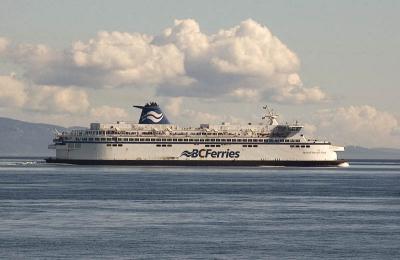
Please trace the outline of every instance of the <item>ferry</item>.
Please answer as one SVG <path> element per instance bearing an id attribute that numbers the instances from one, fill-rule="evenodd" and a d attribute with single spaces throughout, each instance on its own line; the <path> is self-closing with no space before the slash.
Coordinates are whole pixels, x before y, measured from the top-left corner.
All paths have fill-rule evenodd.
<path id="1" fill-rule="evenodd" d="M 328 141 L 306 138 L 301 132 L 303 126 L 297 123 L 291 124 L 279 124 L 277 120 L 278 115 L 265 105 L 266 114 L 262 118 L 262 122 L 257 124 L 234 125 L 223 123 L 217 125 L 207 124 L 201 124 L 197 127 L 181 127 L 170 122 L 157 103 L 151 102 L 141 106 L 133 106 L 142 110 L 138 123 L 131 123 L 119 121 L 115 123 L 91 123 L 88 129 L 73 130 L 56 134 L 53 143 L 49 145 L 49 149 L 55 149 L 55 157 L 47 158 L 47 163 L 61 163 L 85 165 L 127 165 L 150 166 L 265 166 L 326 167 L 349 166 L 347 161 L 338 159 L 337 152 L 344 151 L 344 147 L 334 145 Z"/>

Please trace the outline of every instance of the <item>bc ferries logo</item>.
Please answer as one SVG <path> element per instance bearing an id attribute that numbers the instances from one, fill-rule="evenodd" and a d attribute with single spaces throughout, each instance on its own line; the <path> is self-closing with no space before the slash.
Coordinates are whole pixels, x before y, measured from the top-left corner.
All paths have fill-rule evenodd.
<path id="1" fill-rule="evenodd" d="M 225 151 L 214 151 L 211 149 L 193 149 L 192 151 L 188 151 L 186 150 L 181 153 L 180 157 L 185 156 L 189 158 L 239 158 L 240 154 L 240 151 L 231 151 L 228 149 Z"/>
<path id="2" fill-rule="evenodd" d="M 139 120 L 142 121 L 147 119 L 150 120 L 155 123 L 156 123 L 160 122 L 163 118 L 164 116 L 162 112 L 160 113 L 158 113 L 154 111 L 151 111 L 147 112 L 144 116 L 143 114 L 142 118 Z"/>

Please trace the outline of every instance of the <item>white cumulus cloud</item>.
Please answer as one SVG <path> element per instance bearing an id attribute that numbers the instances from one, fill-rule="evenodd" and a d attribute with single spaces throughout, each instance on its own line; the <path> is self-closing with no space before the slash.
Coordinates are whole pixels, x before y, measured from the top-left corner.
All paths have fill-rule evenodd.
<path id="1" fill-rule="evenodd" d="M 248 100 L 266 100 L 284 103 L 320 102 L 328 96 L 318 87 L 307 87 L 303 85 L 300 75 L 300 61 L 296 54 L 266 27 L 250 19 L 246 20 L 231 28 L 221 30 L 214 34 L 207 34 L 202 32 L 198 23 L 194 19 L 175 20 L 173 26 L 164 30 L 161 34 L 153 36 L 134 32 L 99 32 L 97 36 L 87 41 L 76 41 L 71 48 L 63 51 L 55 51 L 42 44 L 35 45 L 25 44 L 14 45 L 7 58 L 23 66 L 26 70 L 25 76 L 38 85 L 97 87 L 151 87 L 157 94 L 170 97 L 195 97 Z"/>
<path id="2" fill-rule="evenodd" d="M 182 103 L 183 101 L 183 97 L 174 97 L 169 99 L 167 104 L 166 107 L 165 106 L 167 112 L 173 116 L 177 116 L 180 114 L 181 110 Z"/>
<path id="3" fill-rule="evenodd" d="M 400 145 L 400 136 L 396 135 L 397 130 L 400 128 L 400 122 L 393 114 L 379 110 L 373 106 L 365 105 L 357 106 L 342 107 L 335 109 L 324 110 L 320 111 L 315 121 L 315 126 L 317 124 L 316 133 L 329 139 L 345 145 L 357 145 L 371 147 L 392 147 Z"/>
<path id="4" fill-rule="evenodd" d="M 0 75 L 0 107 L 23 107 L 26 102 L 28 98 L 24 84 L 17 79 L 12 75 L 11 76 L 5 75 Z"/>
<path id="5" fill-rule="evenodd" d="M 13 107 L 25 110 L 35 111 L 49 113 L 67 113 L 72 114 L 83 113 L 88 109 L 89 105 L 88 95 L 84 90 L 73 87 L 64 87 L 52 86 L 34 85 L 28 84 L 12 75 L 11 76 L 3 75 L 0 78 L 0 107 Z"/>
<path id="6" fill-rule="evenodd" d="M 77 114 L 86 112 L 89 107 L 89 102 L 87 93 L 83 90 L 76 88 L 72 87 L 64 88 L 56 86 L 34 86 L 28 91 L 30 96 L 29 100 L 26 107 L 28 109 L 45 112 L 52 113 L 64 113 Z"/>

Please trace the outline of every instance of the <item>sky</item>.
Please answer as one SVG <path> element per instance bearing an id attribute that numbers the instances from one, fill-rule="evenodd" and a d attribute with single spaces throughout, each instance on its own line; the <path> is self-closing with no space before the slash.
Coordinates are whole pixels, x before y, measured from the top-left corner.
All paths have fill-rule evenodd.
<path id="1" fill-rule="evenodd" d="M 398 70 L 400 66 L 399 1 L 228 1 L 88 1 L 16 1 L 0 0 L 0 116 L 35 122 L 58 124 L 64 126 L 87 125 L 91 122 L 136 121 L 140 113 L 131 106 L 157 100 L 172 122 L 185 125 L 222 122 L 243 123 L 259 121 L 263 114 L 262 106 L 267 104 L 277 110 L 282 123 L 297 120 L 303 124 L 305 134 L 330 140 L 341 145 L 358 145 L 368 147 L 400 147 L 400 92 L 398 84 Z"/>

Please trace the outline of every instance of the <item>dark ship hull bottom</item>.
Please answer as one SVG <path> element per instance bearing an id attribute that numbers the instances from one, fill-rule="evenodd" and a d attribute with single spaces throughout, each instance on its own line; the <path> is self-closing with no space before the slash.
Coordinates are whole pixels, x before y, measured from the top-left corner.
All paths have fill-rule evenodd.
<path id="1" fill-rule="evenodd" d="M 51 158 L 47 158 L 45 162 L 50 163 L 73 164 L 78 165 L 106 165 L 129 166 L 216 166 L 242 166 L 246 167 L 251 166 L 278 166 L 301 167 L 336 167 L 349 163 L 345 160 L 321 161 L 294 161 L 274 160 L 270 161 L 266 160 L 230 160 L 232 161 L 224 160 L 75 160 Z"/>

